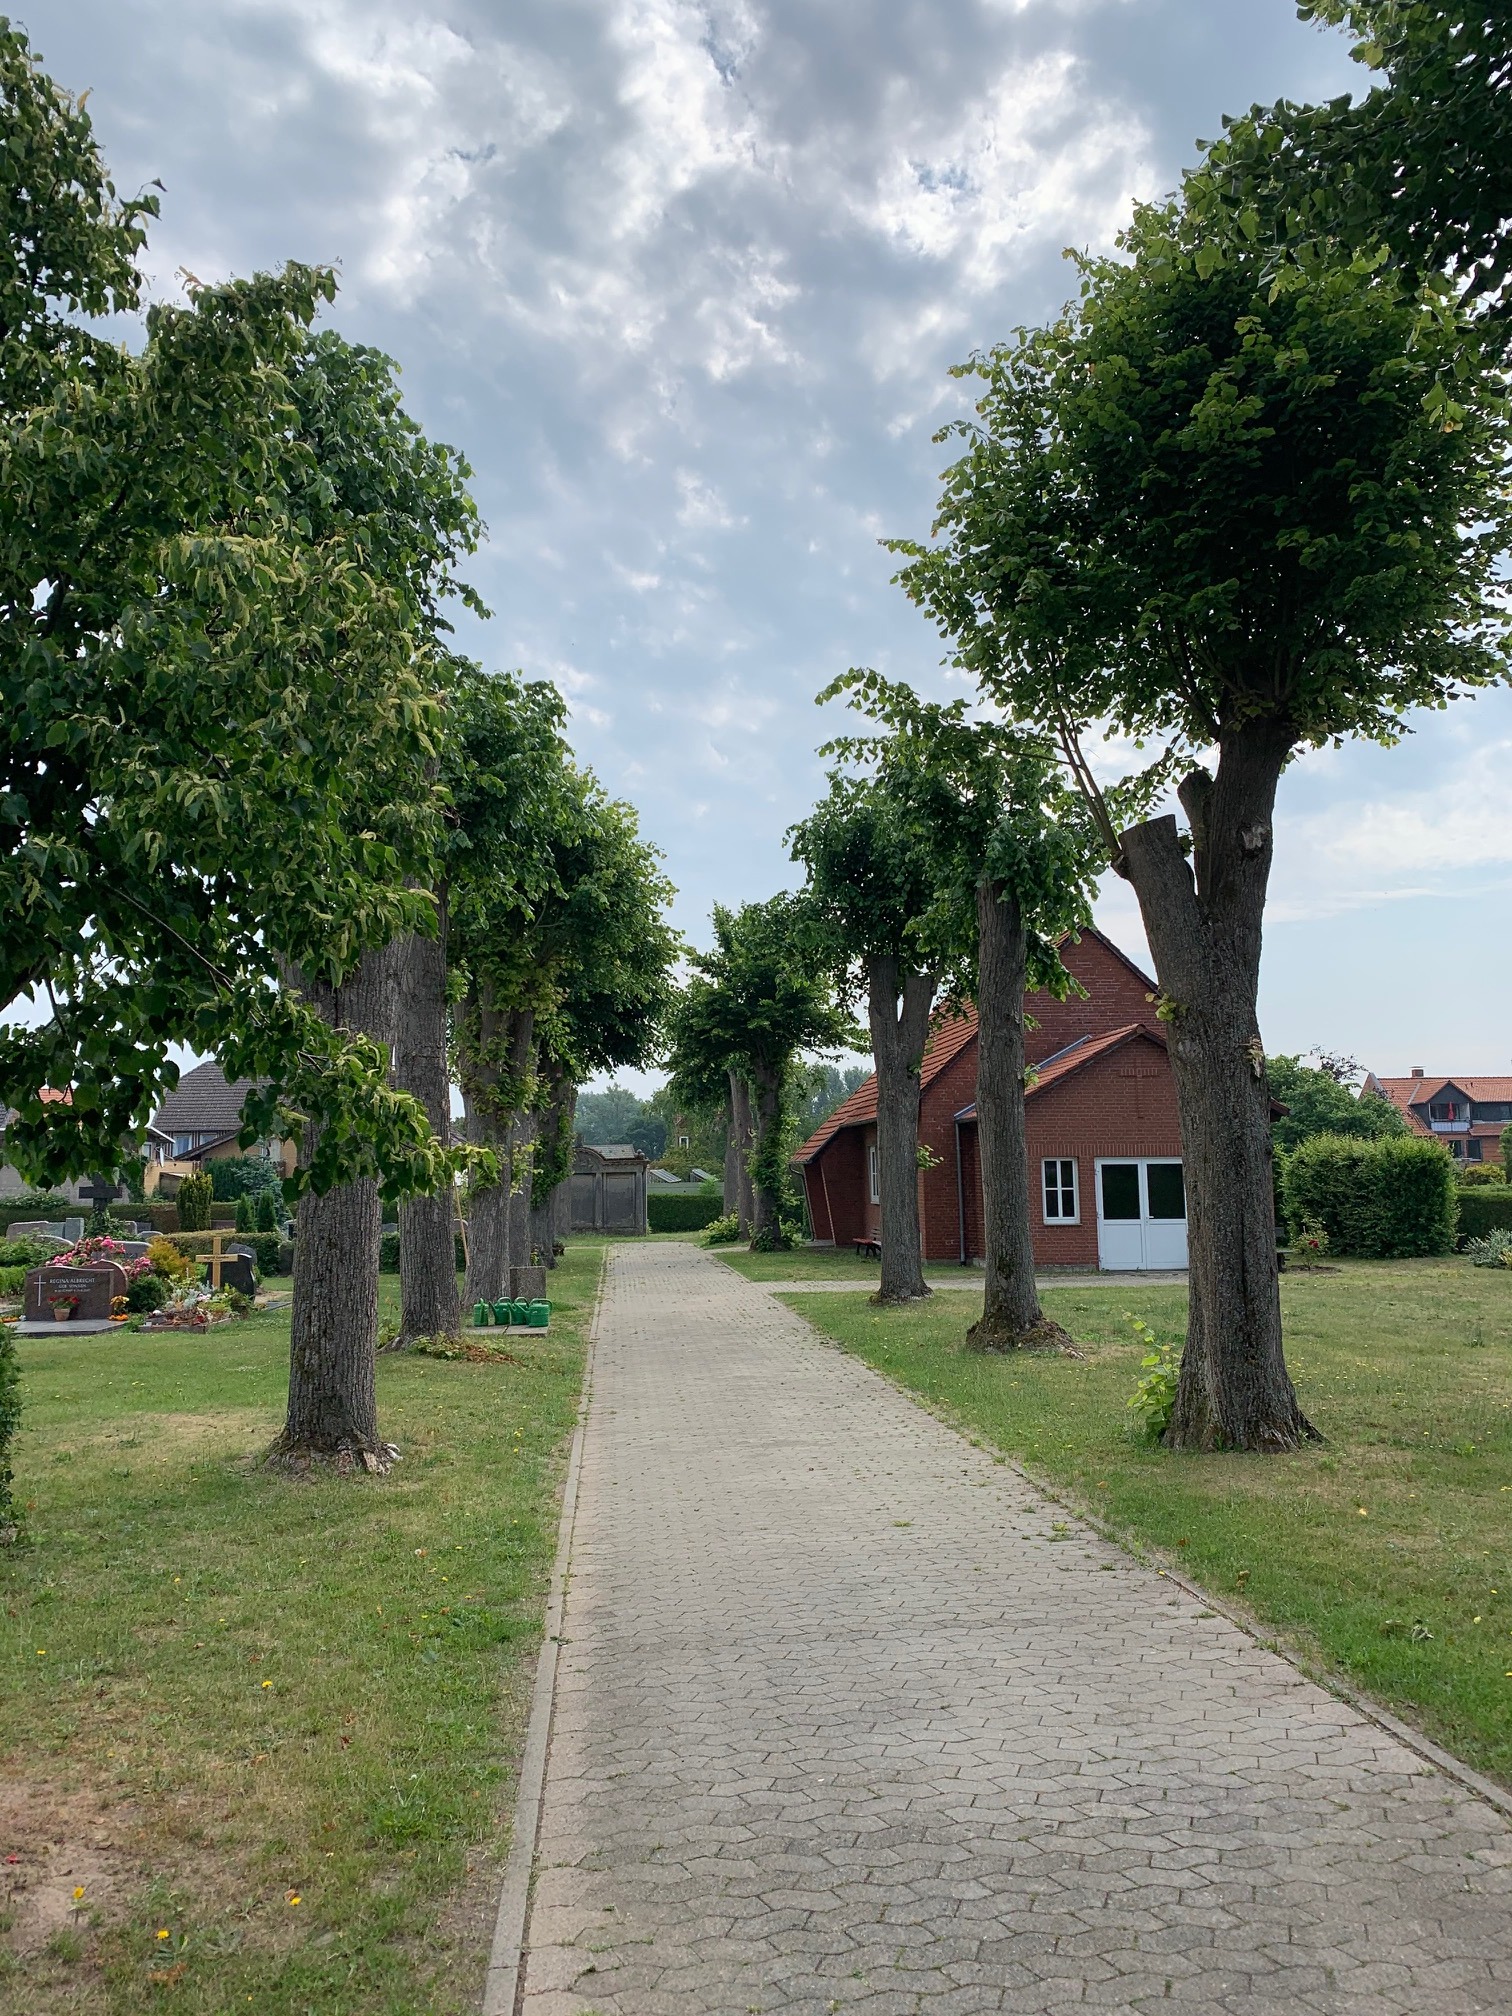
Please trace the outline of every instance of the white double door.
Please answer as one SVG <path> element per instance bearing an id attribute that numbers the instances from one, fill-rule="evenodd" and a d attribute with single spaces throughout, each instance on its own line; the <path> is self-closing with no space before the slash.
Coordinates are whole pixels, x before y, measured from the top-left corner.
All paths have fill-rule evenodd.
<path id="1" fill-rule="evenodd" d="M 1103 1159 L 1096 1162 L 1098 1252 L 1100 1268 L 1106 1271 L 1133 1271 L 1179 1269 L 1187 1266 L 1187 1229 L 1182 1162 L 1174 1159 Z"/>

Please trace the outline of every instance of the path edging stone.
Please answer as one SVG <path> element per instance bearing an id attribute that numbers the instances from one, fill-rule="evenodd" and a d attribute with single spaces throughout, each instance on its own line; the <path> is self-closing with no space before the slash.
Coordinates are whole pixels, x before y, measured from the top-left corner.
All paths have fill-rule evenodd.
<path id="1" fill-rule="evenodd" d="M 584 1441 L 608 1259 L 607 1247 L 601 1263 L 584 1364 L 582 1389 L 564 1486 L 556 1551 L 516 1793 L 510 1851 L 506 1863 L 483 1993 L 482 2016 L 515 2016 L 522 1989 L 534 1866 L 540 1833 L 562 1631 Z"/>

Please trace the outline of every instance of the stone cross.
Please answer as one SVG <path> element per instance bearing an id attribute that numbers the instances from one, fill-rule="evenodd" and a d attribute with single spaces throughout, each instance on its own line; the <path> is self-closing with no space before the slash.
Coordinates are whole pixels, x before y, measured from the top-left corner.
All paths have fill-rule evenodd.
<path id="1" fill-rule="evenodd" d="M 116 1196 L 117 1185 L 100 1175 L 94 1175 L 88 1185 L 81 1185 L 80 1198 L 90 1200 L 97 1215 L 105 1214 Z"/>

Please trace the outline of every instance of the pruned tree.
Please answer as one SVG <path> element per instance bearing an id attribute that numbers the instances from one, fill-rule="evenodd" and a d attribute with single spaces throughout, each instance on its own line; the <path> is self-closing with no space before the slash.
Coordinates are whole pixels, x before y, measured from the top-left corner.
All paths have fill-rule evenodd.
<path id="1" fill-rule="evenodd" d="M 781 1208 L 788 1181 L 787 1159 L 793 1095 L 804 1054 L 834 1054 L 857 1047 L 861 1035 L 835 998 L 832 982 L 807 953 L 798 899 L 785 894 L 732 911 L 716 905 L 713 948 L 689 955 L 690 974 L 667 1017 L 669 1061 L 675 1085 L 716 1087 L 722 1077 L 750 1088 L 753 1144 L 747 1161 L 752 1191 L 752 1246 L 759 1249 L 783 1242 Z"/>
<path id="2" fill-rule="evenodd" d="M 1494 569 L 1508 518 L 1503 387 L 1456 309 L 1419 300 L 1353 261 L 1322 264 L 1301 285 L 1273 287 L 1262 258 L 1225 245 L 1220 258 L 1193 222 L 1174 210 L 1143 210 L 1124 239 L 1121 259 L 1082 260 L 1083 296 L 1051 327 L 1026 332 L 972 364 L 983 390 L 961 459 L 945 475 L 935 544 L 904 547 L 903 583 L 997 702 L 1055 734 L 1138 898 L 1159 977 L 1183 1137 L 1189 1208 L 1190 1284 L 1187 1346 L 1168 1440 L 1180 1448 L 1289 1449 L 1311 1435 L 1284 1361 L 1275 1259 L 1269 1106 L 1256 1002 L 1277 782 L 1296 751 L 1353 734 L 1394 742 L 1412 710 L 1504 676 L 1504 621 Z M 1101 721 L 1160 744 L 1183 771 L 1178 793 L 1188 833 L 1169 815 L 1118 830 L 1082 752 L 1088 726 Z"/>
<path id="3" fill-rule="evenodd" d="M 940 974 L 919 929 L 938 898 L 932 835 L 889 768 L 870 778 L 832 771 L 827 796 L 786 835 L 791 855 L 804 866 L 803 927 L 816 961 L 830 975 L 838 1000 L 849 1008 L 865 1003 L 877 1084 L 877 1171 L 881 1225 L 881 1278 L 876 1300 L 890 1304 L 930 1295 L 923 1274 L 919 1208 L 919 1123 L 922 1063 Z"/>
<path id="4" fill-rule="evenodd" d="M 1045 1318 L 1035 1284 L 1026 1129 L 1025 993 L 1042 990 L 1063 999 L 1072 984 L 1058 949 L 1062 939 L 1090 920 L 1096 878 L 1107 852 L 1080 795 L 1065 782 L 1053 743 L 1041 733 L 970 715 L 966 702 L 926 703 L 910 687 L 867 671 L 852 671 L 825 689 L 821 701 L 846 693 L 852 706 L 889 732 L 836 740 L 826 748 L 848 760 L 869 764 L 888 785 L 918 848 L 928 852 L 932 895 L 911 932 L 920 952 L 944 977 L 954 1002 L 973 1001 L 978 1015 L 977 1117 L 982 1182 L 985 1273 L 983 1314 L 968 1332 L 968 1343 L 981 1350 L 1065 1345 L 1065 1332 Z"/>

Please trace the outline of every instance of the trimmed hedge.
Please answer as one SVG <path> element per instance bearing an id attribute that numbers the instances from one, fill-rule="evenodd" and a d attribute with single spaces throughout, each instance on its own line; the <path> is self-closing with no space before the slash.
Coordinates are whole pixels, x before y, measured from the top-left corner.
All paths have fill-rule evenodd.
<path id="1" fill-rule="evenodd" d="M 699 1231 L 703 1229 L 723 1214 L 722 1196 L 716 1192 L 710 1193 L 701 1190 L 695 1193 L 667 1194 L 650 1193 L 647 1200 L 648 1225 L 651 1232 Z"/>
<path id="2" fill-rule="evenodd" d="M 1461 1187 L 1458 1194 L 1459 1212 L 1459 1242 L 1462 1246 L 1467 1239 L 1484 1237 L 1497 1228 L 1512 1231 L 1512 1187 L 1503 1186 Z"/>
<path id="3" fill-rule="evenodd" d="M 232 1243 L 249 1247 L 255 1255 L 254 1263 L 259 1274 L 266 1275 L 281 1271 L 279 1263 L 283 1242 L 277 1233 L 254 1232 L 236 1232 L 232 1240 L 223 1241 L 222 1252 Z M 166 1235 L 178 1250 L 194 1256 L 201 1256 L 210 1250 L 212 1234 L 204 1231 Z"/>
<path id="4" fill-rule="evenodd" d="M 62 1195 L 43 1196 L 40 1200 L 34 1196 L 7 1200 L 0 1208 L 0 1234 L 4 1233 L 14 1221 L 40 1220 L 55 1222 L 70 1216 L 81 1216 L 87 1220 L 91 1214 L 89 1205 L 75 1204 Z"/>
<path id="5" fill-rule="evenodd" d="M 1446 1253 L 1455 1245 L 1458 1193 L 1451 1157 L 1438 1142 L 1411 1137 L 1384 1137 L 1373 1140 L 1322 1134 L 1300 1145 L 1287 1160 L 1284 1183 L 1287 1218 L 1294 1235 L 1312 1223 L 1326 1230 L 1333 1252 L 1360 1258 L 1401 1258 Z"/>

